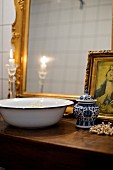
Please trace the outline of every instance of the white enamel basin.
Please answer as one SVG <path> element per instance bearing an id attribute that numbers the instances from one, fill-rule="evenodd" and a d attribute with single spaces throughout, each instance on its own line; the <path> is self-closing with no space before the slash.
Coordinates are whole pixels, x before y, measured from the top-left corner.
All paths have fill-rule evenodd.
<path id="1" fill-rule="evenodd" d="M 50 98 L 13 98 L 9 99 L 4 99 L 0 100 L 0 112 L 3 118 L 8 124 L 19 127 L 24 128 L 40 128 L 48 126 L 50 126 L 57 123 L 63 116 L 66 107 L 74 104 L 74 102 L 66 99 Z"/>

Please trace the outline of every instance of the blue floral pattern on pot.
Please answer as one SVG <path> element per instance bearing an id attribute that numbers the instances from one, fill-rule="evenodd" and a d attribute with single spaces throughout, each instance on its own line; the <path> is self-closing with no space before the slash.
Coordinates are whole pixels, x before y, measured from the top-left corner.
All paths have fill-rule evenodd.
<path id="1" fill-rule="evenodd" d="M 95 125 L 95 121 L 98 115 L 100 110 L 99 111 L 99 106 L 98 106 L 94 103 L 96 102 L 95 98 L 94 100 L 92 96 L 88 95 L 88 91 L 86 89 L 83 96 L 80 96 L 80 99 L 76 100 L 79 102 L 76 104 L 75 103 L 74 110 L 74 114 L 77 120 L 76 125 L 77 127 L 84 128 L 90 128 L 90 127 Z"/>

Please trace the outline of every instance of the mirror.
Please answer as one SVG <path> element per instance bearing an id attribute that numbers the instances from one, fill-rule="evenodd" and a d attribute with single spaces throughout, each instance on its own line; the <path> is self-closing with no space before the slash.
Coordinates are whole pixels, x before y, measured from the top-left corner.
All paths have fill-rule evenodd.
<path id="1" fill-rule="evenodd" d="M 16 78 L 16 93 L 17 97 L 41 96 L 45 96 L 65 98 L 75 100 L 83 93 L 83 89 L 85 80 L 85 71 L 87 62 L 88 50 L 96 50 L 107 49 L 112 47 L 111 42 L 111 24 L 112 20 L 111 7 L 111 0 L 108 1 L 101 4 L 103 2 L 98 2 L 98 6 L 94 1 L 83 1 L 85 2 L 83 6 L 81 6 L 81 1 L 73 0 L 51 0 L 36 0 L 14 0 L 15 4 L 16 12 L 16 18 L 15 22 L 12 26 L 12 43 L 15 49 L 14 53 L 16 64 L 20 65 L 17 69 Z M 39 69 L 40 65 L 39 58 L 42 56 L 46 56 L 51 59 L 52 59 L 50 63 L 47 63 L 47 75 L 42 93 L 41 87 L 37 87 L 39 80 Z M 102 11 L 107 9 L 107 14 L 106 12 L 102 21 Z M 102 29 L 108 18 L 106 31 Z M 36 88 L 32 87 L 31 81 L 36 85 Z M 35 31 L 40 29 L 42 31 L 36 34 Z M 36 14 L 37 12 L 39 16 L 35 17 L 31 14 Z M 86 25 L 86 20 L 90 21 L 88 25 Z M 93 9 L 91 2 L 95 3 Z M 35 67 L 30 65 L 35 62 Z M 62 79 L 64 84 L 60 86 Z M 49 24 L 47 22 L 46 17 L 50 17 L 48 18 Z M 53 75 L 54 78 L 52 82 L 51 76 Z M 91 15 L 87 14 L 88 9 Z M 91 21 L 91 17 L 93 17 L 93 22 Z M 35 43 L 37 38 L 38 40 L 36 45 Z M 33 20 L 37 18 L 37 22 Z M 30 27 L 34 25 L 34 29 Z M 65 55 L 68 58 L 64 59 Z M 38 13 L 36 10 L 38 7 Z M 75 25 L 75 21 L 78 23 Z M 65 31 L 61 30 L 65 28 Z M 32 37 L 32 32 L 34 33 Z M 55 31 L 57 33 L 55 36 Z M 55 74 L 55 69 L 57 71 Z M 55 7 L 55 10 L 52 8 Z M 87 16 L 90 16 L 88 19 Z M 98 22 L 101 20 L 101 23 Z M 75 37 L 76 41 L 74 42 Z M 57 42 L 54 40 L 57 39 Z M 93 47 L 94 42 L 95 46 Z M 60 47 L 63 46 L 63 49 Z M 99 16 L 99 12 L 101 13 Z M 96 19 L 96 23 L 94 22 Z M 78 31 L 77 33 L 74 31 Z M 34 57 L 35 59 L 33 62 Z M 58 76 L 60 79 L 59 81 Z M 98 8 L 98 10 L 95 9 Z M 57 21 L 54 20 L 57 19 Z M 63 36 L 66 35 L 66 37 Z M 82 40 L 83 38 L 84 42 Z M 40 45 L 43 44 L 43 46 Z M 45 85 L 48 84 L 48 86 Z"/>
<path id="2" fill-rule="evenodd" d="M 111 15 L 112 17 L 111 1 L 108 1 L 106 4 L 102 2 L 97 2 L 84 0 L 83 6 L 79 6 L 81 5 L 80 1 L 76 0 L 39 0 L 31 0 L 30 9 L 29 37 L 28 50 L 27 80 L 26 83 L 26 90 L 34 93 L 36 92 L 66 94 L 83 94 L 83 88 L 85 73 L 87 57 L 88 53 L 88 49 L 98 50 L 103 49 L 111 49 Z M 44 59 L 43 56 L 45 57 L 46 63 L 41 63 L 39 59 Z M 103 25 L 107 25 L 107 29 L 103 29 L 106 27 Z M 104 10 L 105 15 L 102 14 Z"/>

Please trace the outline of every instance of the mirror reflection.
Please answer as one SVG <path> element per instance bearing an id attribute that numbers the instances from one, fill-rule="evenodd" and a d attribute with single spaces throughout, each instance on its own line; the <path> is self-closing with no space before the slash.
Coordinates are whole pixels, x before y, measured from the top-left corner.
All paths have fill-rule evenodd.
<path id="1" fill-rule="evenodd" d="M 29 39 L 28 48 L 28 53 L 27 76 L 27 87 L 26 91 L 35 93 L 36 92 L 66 94 L 74 94 L 79 95 L 83 93 L 85 77 L 87 61 L 88 53 L 89 50 L 107 50 L 111 49 L 111 39 L 112 17 L 112 0 L 102 1 L 104 0 L 84 0 L 82 5 L 80 0 L 31 0 L 30 11 Z"/>

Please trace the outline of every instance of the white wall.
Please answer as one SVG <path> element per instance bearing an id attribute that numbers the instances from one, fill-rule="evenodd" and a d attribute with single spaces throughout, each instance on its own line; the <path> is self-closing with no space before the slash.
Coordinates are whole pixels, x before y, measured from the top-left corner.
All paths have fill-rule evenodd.
<path id="1" fill-rule="evenodd" d="M 12 29 L 11 31 L 12 27 L 11 25 L 14 21 L 15 15 L 14 7 L 14 3 L 13 0 L 0 0 L 0 96 L 1 100 L 3 98 L 7 98 L 9 92 L 8 89 L 8 75 L 7 70 L 5 65 L 8 63 L 9 53 L 11 46 L 11 35 Z"/>

